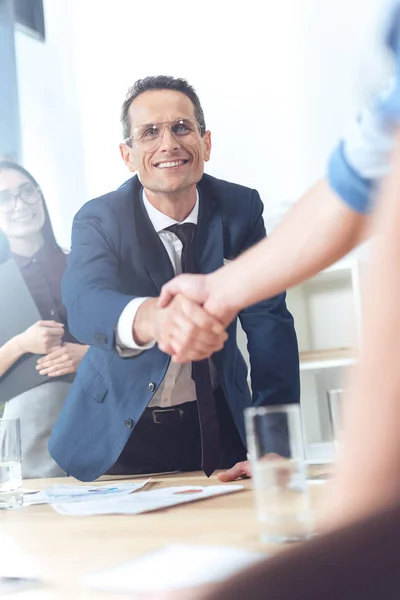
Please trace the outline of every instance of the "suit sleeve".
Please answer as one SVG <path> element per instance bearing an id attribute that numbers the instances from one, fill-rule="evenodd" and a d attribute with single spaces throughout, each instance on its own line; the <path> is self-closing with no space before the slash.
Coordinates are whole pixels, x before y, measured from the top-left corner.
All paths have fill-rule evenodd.
<path id="1" fill-rule="evenodd" d="M 247 336 L 247 343 L 250 359 L 253 405 L 257 406 L 296 403 L 300 402 L 299 358 L 297 340 L 293 318 L 286 305 L 286 294 L 283 293 L 264 301 L 256 304 L 242 311 L 239 315 L 240 321 Z M 266 233 L 262 214 L 263 206 L 259 194 L 254 190 L 251 197 L 252 206 L 247 234 L 240 252 L 242 252 L 265 237 Z"/>
<path id="2" fill-rule="evenodd" d="M 93 209 L 89 202 L 79 211 L 74 220 L 72 230 L 72 245 L 67 267 L 62 284 L 62 292 L 63 302 L 67 309 L 69 327 L 74 336 L 83 343 L 110 350 L 115 348 L 115 332 L 119 318 L 125 307 L 134 297 L 123 293 L 119 272 L 119 257 L 116 246 L 120 237 L 117 219 L 111 207 L 105 203 Z"/>

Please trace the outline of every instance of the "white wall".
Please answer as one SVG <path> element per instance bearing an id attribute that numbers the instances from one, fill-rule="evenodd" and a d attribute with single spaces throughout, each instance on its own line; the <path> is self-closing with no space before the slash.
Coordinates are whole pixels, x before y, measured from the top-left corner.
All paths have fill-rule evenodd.
<path id="1" fill-rule="evenodd" d="M 21 33 L 16 36 L 22 122 L 24 163 L 35 173 L 45 189 L 57 231 L 63 243 L 68 243 L 70 224 L 74 213 L 85 200 L 118 186 L 128 175 L 120 160 L 118 146 L 121 137 L 119 121 L 120 107 L 127 89 L 138 77 L 160 73 L 186 77 L 197 89 L 204 107 L 207 123 L 213 134 L 213 155 L 206 169 L 211 174 L 258 188 L 266 205 L 267 222 L 272 222 L 276 214 L 293 201 L 323 172 L 329 152 L 348 120 L 367 93 L 378 72 L 374 24 L 388 0 L 236 0 L 204 0 L 200 3 L 126 0 L 45 0 L 47 40 L 44 44 Z"/>
<path id="2" fill-rule="evenodd" d="M 102 193 L 118 185 L 126 175 L 117 151 L 120 139 L 119 112 L 127 88 L 139 77 L 160 73 L 186 77 L 197 89 L 204 107 L 207 123 L 213 134 L 213 155 L 206 168 L 210 174 L 258 188 L 267 207 L 267 215 L 275 212 L 276 205 L 293 201 L 318 177 L 324 173 L 327 155 L 349 119 L 367 91 L 367 84 L 373 80 L 376 46 L 371 45 L 376 31 L 374 25 L 382 5 L 382 0 L 249 0 L 204 0 L 200 3 L 154 1 L 113 0 L 87 0 L 75 3 L 80 63 L 80 87 L 87 183 L 90 196 Z"/>
<path id="3" fill-rule="evenodd" d="M 70 242 L 70 228 L 73 215 L 86 200 L 87 196 L 83 146 L 84 133 L 81 127 L 80 94 L 78 87 L 76 54 L 78 50 L 75 44 L 73 6 L 69 0 L 45 0 L 44 4 L 47 36 L 45 44 L 21 31 L 16 32 L 16 45 L 22 140 L 22 157 L 23 163 L 37 179 L 42 188 L 50 210 L 56 234 L 61 244 L 67 247 Z"/>

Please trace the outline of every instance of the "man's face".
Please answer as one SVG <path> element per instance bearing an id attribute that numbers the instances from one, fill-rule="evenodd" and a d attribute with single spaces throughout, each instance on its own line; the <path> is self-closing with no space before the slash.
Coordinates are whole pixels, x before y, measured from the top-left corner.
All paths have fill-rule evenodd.
<path id="1" fill-rule="evenodd" d="M 189 98 L 181 92 L 170 90 L 153 90 L 142 93 L 132 103 L 129 109 L 129 115 L 131 128 L 130 133 L 136 136 L 131 148 L 124 143 L 121 147 L 121 151 L 124 161 L 132 172 L 137 171 L 143 186 L 150 191 L 168 193 L 180 192 L 194 185 L 201 179 L 204 169 L 204 162 L 209 160 L 210 156 L 211 144 L 210 131 L 201 136 L 195 116 L 194 106 Z M 176 123 L 181 119 L 184 124 L 186 118 L 189 123 L 195 125 L 194 133 L 187 135 L 185 131 L 185 126 Z M 151 125 L 155 123 L 171 123 L 171 127 L 163 125 L 155 130 Z M 153 138 L 156 131 L 160 132 L 155 142 Z M 153 139 L 149 144 L 148 139 Z"/>

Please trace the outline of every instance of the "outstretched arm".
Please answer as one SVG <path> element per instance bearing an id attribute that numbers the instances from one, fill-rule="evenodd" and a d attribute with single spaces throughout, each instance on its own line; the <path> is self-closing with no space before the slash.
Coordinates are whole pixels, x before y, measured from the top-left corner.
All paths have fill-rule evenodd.
<path id="1" fill-rule="evenodd" d="M 387 505 L 397 502 L 400 496 L 400 373 L 399 367 L 400 347 L 400 272 L 399 268 L 400 242 L 399 230 L 400 222 L 400 130 L 395 138 L 397 142 L 393 160 L 393 168 L 384 185 L 376 218 L 376 238 L 372 264 L 365 292 L 362 358 L 356 370 L 346 399 L 345 426 L 345 438 L 343 448 L 343 458 L 339 464 L 337 480 L 330 496 L 333 506 L 329 516 L 331 525 L 348 521 Z"/>
<path id="2" fill-rule="evenodd" d="M 361 240 L 367 224 L 367 217 L 351 208 L 338 197 L 327 181 L 323 180 L 319 182 L 293 207 L 275 232 L 232 262 L 208 276 L 182 276 L 168 283 L 163 290 L 161 301 L 165 306 L 176 293 L 182 293 L 192 299 L 204 303 L 206 310 L 227 324 L 236 313 L 248 306 L 282 292 L 313 275 L 333 263 L 353 249 Z"/>

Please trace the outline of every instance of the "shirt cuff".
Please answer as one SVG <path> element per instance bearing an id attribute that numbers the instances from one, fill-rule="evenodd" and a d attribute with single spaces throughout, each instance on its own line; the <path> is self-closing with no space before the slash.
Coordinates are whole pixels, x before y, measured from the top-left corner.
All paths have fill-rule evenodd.
<path id="1" fill-rule="evenodd" d="M 352 123 L 345 134 L 341 143 L 331 157 L 328 169 L 328 177 L 332 188 L 350 207 L 361 213 L 370 212 L 377 182 L 381 180 L 390 170 L 390 161 L 395 144 L 393 128 L 388 125 L 382 115 L 382 108 L 393 89 L 393 81 L 368 107 L 366 107 L 360 114 L 357 120 Z"/>
<path id="2" fill-rule="evenodd" d="M 129 349 L 135 352 L 129 352 L 129 356 L 133 356 L 138 353 L 151 348 L 156 344 L 154 340 L 144 345 L 140 345 L 136 343 L 133 337 L 132 326 L 139 308 L 145 301 L 149 299 L 148 297 L 142 297 L 140 298 L 135 298 L 128 303 L 122 312 L 119 318 L 116 329 L 116 345 L 122 356 L 126 356 L 128 354 L 123 351 Z"/>
<path id="3" fill-rule="evenodd" d="M 373 182 L 363 178 L 350 166 L 343 152 L 343 144 L 340 144 L 330 158 L 327 175 L 330 186 L 347 205 L 355 211 L 364 214 L 369 212 L 370 208 L 370 199 L 372 192 Z"/>
<path id="4" fill-rule="evenodd" d="M 371 106 L 363 110 L 356 121 L 349 127 L 343 139 L 344 154 L 349 164 L 363 179 L 372 180 L 377 180 L 382 178 L 389 172 L 391 158 L 395 145 L 394 133 L 393 129 L 387 126 L 380 115 L 377 107 Z"/>

